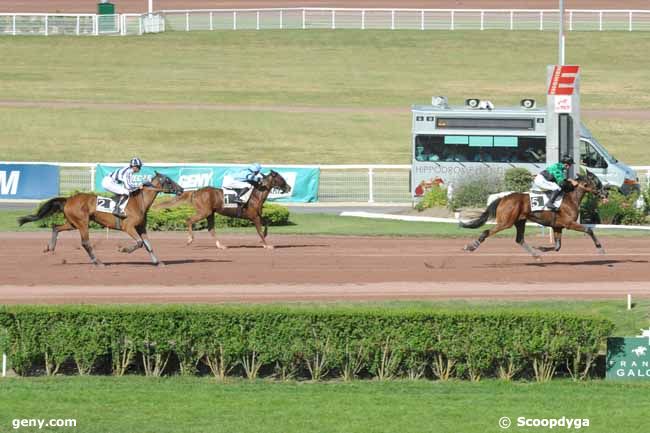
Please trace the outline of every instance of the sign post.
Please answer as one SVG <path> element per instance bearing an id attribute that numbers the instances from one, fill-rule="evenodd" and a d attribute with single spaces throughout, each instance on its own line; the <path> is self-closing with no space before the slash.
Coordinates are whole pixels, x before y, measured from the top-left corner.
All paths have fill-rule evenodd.
<path id="1" fill-rule="evenodd" d="M 580 67 L 575 65 L 548 65 L 547 70 L 547 153 L 547 163 L 553 163 L 558 162 L 561 155 L 567 154 L 573 157 L 576 164 L 569 173 L 569 177 L 575 177 L 575 171 L 580 162 L 580 99 L 579 95 L 580 75 Z"/>

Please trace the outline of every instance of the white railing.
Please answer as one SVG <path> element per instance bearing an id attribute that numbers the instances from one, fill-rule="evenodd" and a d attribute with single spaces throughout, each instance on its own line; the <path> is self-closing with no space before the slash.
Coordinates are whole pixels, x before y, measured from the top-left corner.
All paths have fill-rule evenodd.
<path id="1" fill-rule="evenodd" d="M 158 12 L 165 18 L 167 30 L 187 31 L 200 30 L 256 30 L 279 29 L 362 29 L 426 30 L 557 30 L 559 26 L 559 11 L 555 9 L 373 9 L 351 8 L 266 8 L 264 9 L 209 9 L 187 10 L 163 10 Z M 565 28 L 570 31 L 650 31 L 650 10 L 574 10 L 566 10 Z"/>
<path id="2" fill-rule="evenodd" d="M 0 35 L 41 35 L 45 36 L 58 35 L 74 35 L 78 36 L 89 35 L 140 35 L 144 33 L 164 31 L 164 21 L 159 14 L 150 15 L 132 14 L 100 15 L 94 14 L 67 14 L 11 13 L 0 13 Z"/>
<path id="3" fill-rule="evenodd" d="M 412 201 L 410 187 L 411 165 L 387 165 L 363 164 L 361 165 L 272 165 L 276 167 L 290 168 L 309 167 L 317 167 L 321 170 L 318 195 L 318 202 L 394 203 L 408 203 Z M 77 191 L 94 191 L 96 163 L 23 162 L 16 162 L 0 161 L 0 164 L 51 164 L 60 166 L 60 190 L 62 194 Z M 650 166 L 631 166 L 636 172 L 643 187 L 650 188 Z M 159 163 L 146 163 L 150 167 L 179 166 L 246 166 L 241 164 Z M 124 163 L 101 163 L 108 165 L 121 165 Z"/>
<path id="4" fill-rule="evenodd" d="M 266 8 L 262 9 L 225 9 L 161 10 L 152 15 L 144 14 L 101 15 L 89 14 L 5 13 L 0 13 L 0 35 L 93 35 L 112 34 L 131 35 L 170 30 L 183 31 L 206 30 L 326 29 L 447 30 L 519 30 L 556 31 L 559 26 L 559 12 L 555 9 L 398 9 L 322 8 Z M 569 31 L 650 31 L 650 10 L 585 10 L 571 9 L 566 11 L 565 28 Z"/>

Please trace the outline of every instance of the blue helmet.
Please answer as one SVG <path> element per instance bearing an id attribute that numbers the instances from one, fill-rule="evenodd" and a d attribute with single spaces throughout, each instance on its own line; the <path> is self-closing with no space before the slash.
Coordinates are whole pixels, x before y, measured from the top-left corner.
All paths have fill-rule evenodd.
<path id="1" fill-rule="evenodd" d="M 136 167 L 141 168 L 143 164 L 142 165 L 142 161 L 139 158 L 135 157 L 131 159 L 130 164 L 131 167 Z"/>
<path id="2" fill-rule="evenodd" d="M 259 173 L 260 172 L 262 168 L 260 164 L 258 163 L 252 163 L 248 168 L 248 170 L 255 173 Z"/>

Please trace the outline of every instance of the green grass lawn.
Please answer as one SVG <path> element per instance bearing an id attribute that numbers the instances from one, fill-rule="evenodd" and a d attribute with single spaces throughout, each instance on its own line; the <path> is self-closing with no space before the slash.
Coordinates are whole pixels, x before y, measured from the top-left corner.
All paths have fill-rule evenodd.
<path id="1" fill-rule="evenodd" d="M 246 106 L 297 105 L 327 109 L 316 113 L 205 110 L 170 108 L 162 110 L 107 108 L 0 108 L 0 151 L 6 159 L 25 160 L 93 161 L 122 160 L 137 152 L 147 161 L 240 162 L 255 159 L 268 163 L 409 163 L 410 104 L 429 102 L 432 95 L 447 95 L 452 103 L 459 104 L 467 97 L 491 98 L 497 105 L 517 104 L 521 97 L 534 97 L 544 106 L 546 65 L 556 62 L 557 36 L 552 32 L 468 31 L 464 32 L 287 30 L 269 31 L 173 32 L 143 37 L 97 38 L 63 37 L 0 38 L 0 99 L 18 101 L 69 101 L 125 103 L 237 104 Z M 650 104 L 650 59 L 645 54 L 650 35 L 642 32 L 571 33 L 567 38 L 567 62 L 582 65 L 582 109 L 624 108 L 645 110 Z M 632 164 L 650 164 L 644 145 L 650 129 L 647 121 L 591 120 L 582 116 L 592 131 L 618 158 Z M 354 113 L 340 113 L 330 107 L 346 107 Z"/>
<path id="2" fill-rule="evenodd" d="M 649 384 L 621 384 L 596 381 L 577 383 L 558 381 L 546 384 L 487 381 L 476 383 L 416 381 L 331 383 L 286 383 L 233 381 L 227 384 L 219 384 L 207 378 L 176 378 L 154 379 L 139 377 L 60 377 L 52 378 L 4 379 L 0 381 L 0 427 L 11 432 L 13 418 L 76 419 L 77 426 L 68 430 L 81 433 L 128 432 L 148 433 L 187 432 L 267 433 L 342 432 L 406 432 L 479 433 L 500 431 L 497 422 L 503 416 L 511 417 L 514 424 L 510 431 L 548 431 L 548 429 L 516 427 L 517 417 L 589 419 L 589 427 L 583 430 L 595 433 L 647 433 L 645 409 L 650 388 Z M 65 428 L 37 429 L 24 428 L 20 431 L 61 431 Z"/>

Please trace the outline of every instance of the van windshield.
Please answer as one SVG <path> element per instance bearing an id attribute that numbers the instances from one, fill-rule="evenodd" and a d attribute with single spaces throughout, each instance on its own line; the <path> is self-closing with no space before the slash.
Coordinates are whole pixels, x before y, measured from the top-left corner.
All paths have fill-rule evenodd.
<path id="1" fill-rule="evenodd" d="M 613 156 L 608 153 L 604 146 L 603 146 L 597 141 L 595 137 L 592 136 L 588 138 L 591 142 L 594 148 L 596 148 L 601 155 L 610 163 L 614 163 L 619 162 Z"/>

